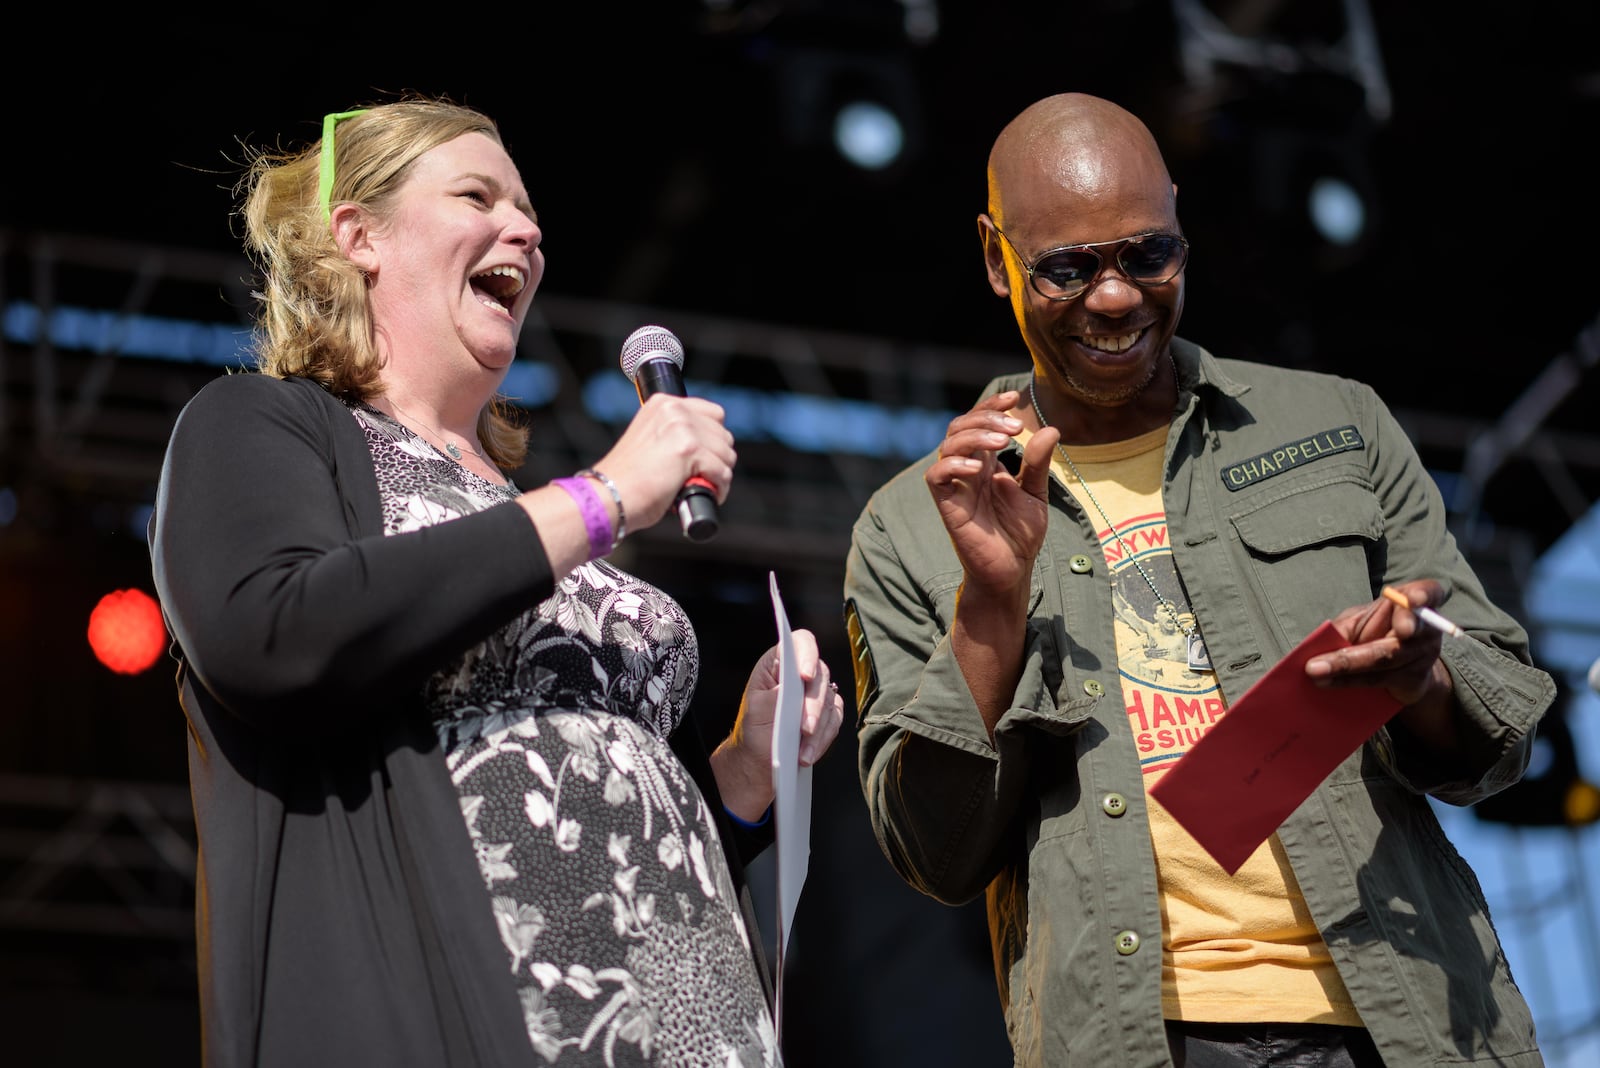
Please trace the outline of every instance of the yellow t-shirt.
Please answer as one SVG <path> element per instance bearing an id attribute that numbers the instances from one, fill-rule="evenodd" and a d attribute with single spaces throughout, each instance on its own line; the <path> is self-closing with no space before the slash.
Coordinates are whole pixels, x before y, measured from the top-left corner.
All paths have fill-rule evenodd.
<path id="1" fill-rule="evenodd" d="M 1305 905 L 1300 889 L 1276 836 L 1268 838 L 1232 877 L 1152 798 L 1148 804 L 1163 916 L 1163 1011 L 1166 1018 L 1214 1022 L 1310 1022 L 1361 1026 L 1361 1021 Z M 1097 528 L 1111 576 L 1119 666 L 1126 709 L 1139 753 L 1147 791 L 1227 710 L 1214 674 L 1189 669 L 1185 633 L 1196 626 L 1172 558 L 1160 493 L 1165 427 L 1133 439 L 1099 446 L 1071 446 L 1069 453 L 1095 499 L 1091 500 L 1057 451 L 1052 472 L 1080 501 Z M 1116 528 L 1107 530 L 1096 499 Z M 1151 590 L 1152 581 L 1167 606 Z"/>

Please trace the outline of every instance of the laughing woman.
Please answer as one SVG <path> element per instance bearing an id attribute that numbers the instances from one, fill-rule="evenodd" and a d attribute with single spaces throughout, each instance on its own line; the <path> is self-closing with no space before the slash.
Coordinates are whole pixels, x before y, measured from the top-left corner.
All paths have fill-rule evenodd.
<path id="1" fill-rule="evenodd" d="M 298 151 L 252 151 L 239 187 L 247 247 L 261 271 L 257 372 L 220 376 L 189 400 L 171 434 L 150 532 L 155 581 L 174 641 L 200 850 L 197 910 L 205 1065 L 777 1065 L 769 983 L 741 866 L 772 840 L 770 752 L 779 673 L 776 648 L 753 667 L 730 735 L 704 746 L 688 709 L 701 663 L 691 623 L 671 597 L 605 560 L 625 533 L 656 524 L 691 475 L 727 494 L 737 456 L 720 407 L 704 399 L 653 395 L 594 467 L 528 490 L 512 483 L 528 441 L 498 393 L 544 268 L 540 227 L 522 180 L 492 119 L 446 100 L 408 97 L 326 117 L 321 140 Z M 843 706 L 811 633 L 797 631 L 804 765 L 821 758 L 839 731 Z"/>

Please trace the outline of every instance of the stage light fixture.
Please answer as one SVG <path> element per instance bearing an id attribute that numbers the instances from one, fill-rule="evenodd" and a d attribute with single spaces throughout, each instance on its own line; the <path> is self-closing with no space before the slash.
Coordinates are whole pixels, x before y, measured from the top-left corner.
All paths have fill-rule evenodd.
<path id="1" fill-rule="evenodd" d="M 1313 180 L 1308 190 L 1307 209 L 1315 229 L 1324 240 L 1341 247 L 1352 247 L 1362 238 L 1367 226 L 1367 214 L 1365 202 L 1354 186 L 1341 177 L 1325 175 Z"/>
<path id="2" fill-rule="evenodd" d="M 834 144 L 838 151 L 847 161 L 864 170 L 878 171 L 890 166 L 900 157 L 905 145 L 905 130 L 899 119 L 890 109 L 874 101 L 856 100 L 844 104 L 836 113 L 833 125 Z"/>
<path id="3" fill-rule="evenodd" d="M 166 631 L 157 600 L 139 589 L 130 588 L 113 591 L 101 598 L 91 613 L 87 630 L 88 641 L 97 659 L 117 674 L 136 675 L 150 668 L 160 656 L 166 644 Z"/>
<path id="4" fill-rule="evenodd" d="M 923 143 L 921 104 L 909 57 L 901 46 L 885 50 L 847 50 L 797 46 L 780 50 L 771 65 L 778 87 L 782 130 L 790 150 L 798 150 L 799 158 L 818 164 L 824 173 L 843 166 L 848 174 L 876 183 L 891 184 L 901 179 L 915 163 Z"/>

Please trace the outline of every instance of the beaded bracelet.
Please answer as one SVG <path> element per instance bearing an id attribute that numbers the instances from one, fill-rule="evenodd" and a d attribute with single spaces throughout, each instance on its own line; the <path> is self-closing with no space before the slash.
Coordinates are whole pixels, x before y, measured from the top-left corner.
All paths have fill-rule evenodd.
<path id="1" fill-rule="evenodd" d="M 605 556 L 614 545 L 612 528 L 609 515 L 591 480 L 581 477 L 566 477 L 552 480 L 551 484 L 559 487 L 569 495 L 578 507 L 583 520 L 589 545 L 589 560 Z"/>
<path id="2" fill-rule="evenodd" d="M 611 547 L 612 552 L 623 539 L 627 531 L 626 515 L 620 493 L 615 484 L 606 474 L 594 468 L 585 468 L 577 472 L 577 476 L 590 478 L 600 482 L 610 494 L 617 511 L 617 523 Z"/>

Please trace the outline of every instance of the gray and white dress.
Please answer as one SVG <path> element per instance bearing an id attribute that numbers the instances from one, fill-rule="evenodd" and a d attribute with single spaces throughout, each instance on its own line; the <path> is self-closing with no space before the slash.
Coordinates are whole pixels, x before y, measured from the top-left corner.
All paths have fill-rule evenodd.
<path id="1" fill-rule="evenodd" d="M 771 1018 L 714 819 L 698 787 L 667 742 L 687 710 L 700 666 L 694 631 L 680 605 L 654 586 L 597 559 L 559 578 L 555 594 L 431 677 L 425 692 L 507 953 L 508 978 L 518 986 L 536 1064 L 726 1068 L 781 1065 Z M 351 404 L 374 454 L 387 534 L 416 529 L 504 502 L 519 492 L 469 472 L 392 418 L 362 403 Z"/>

